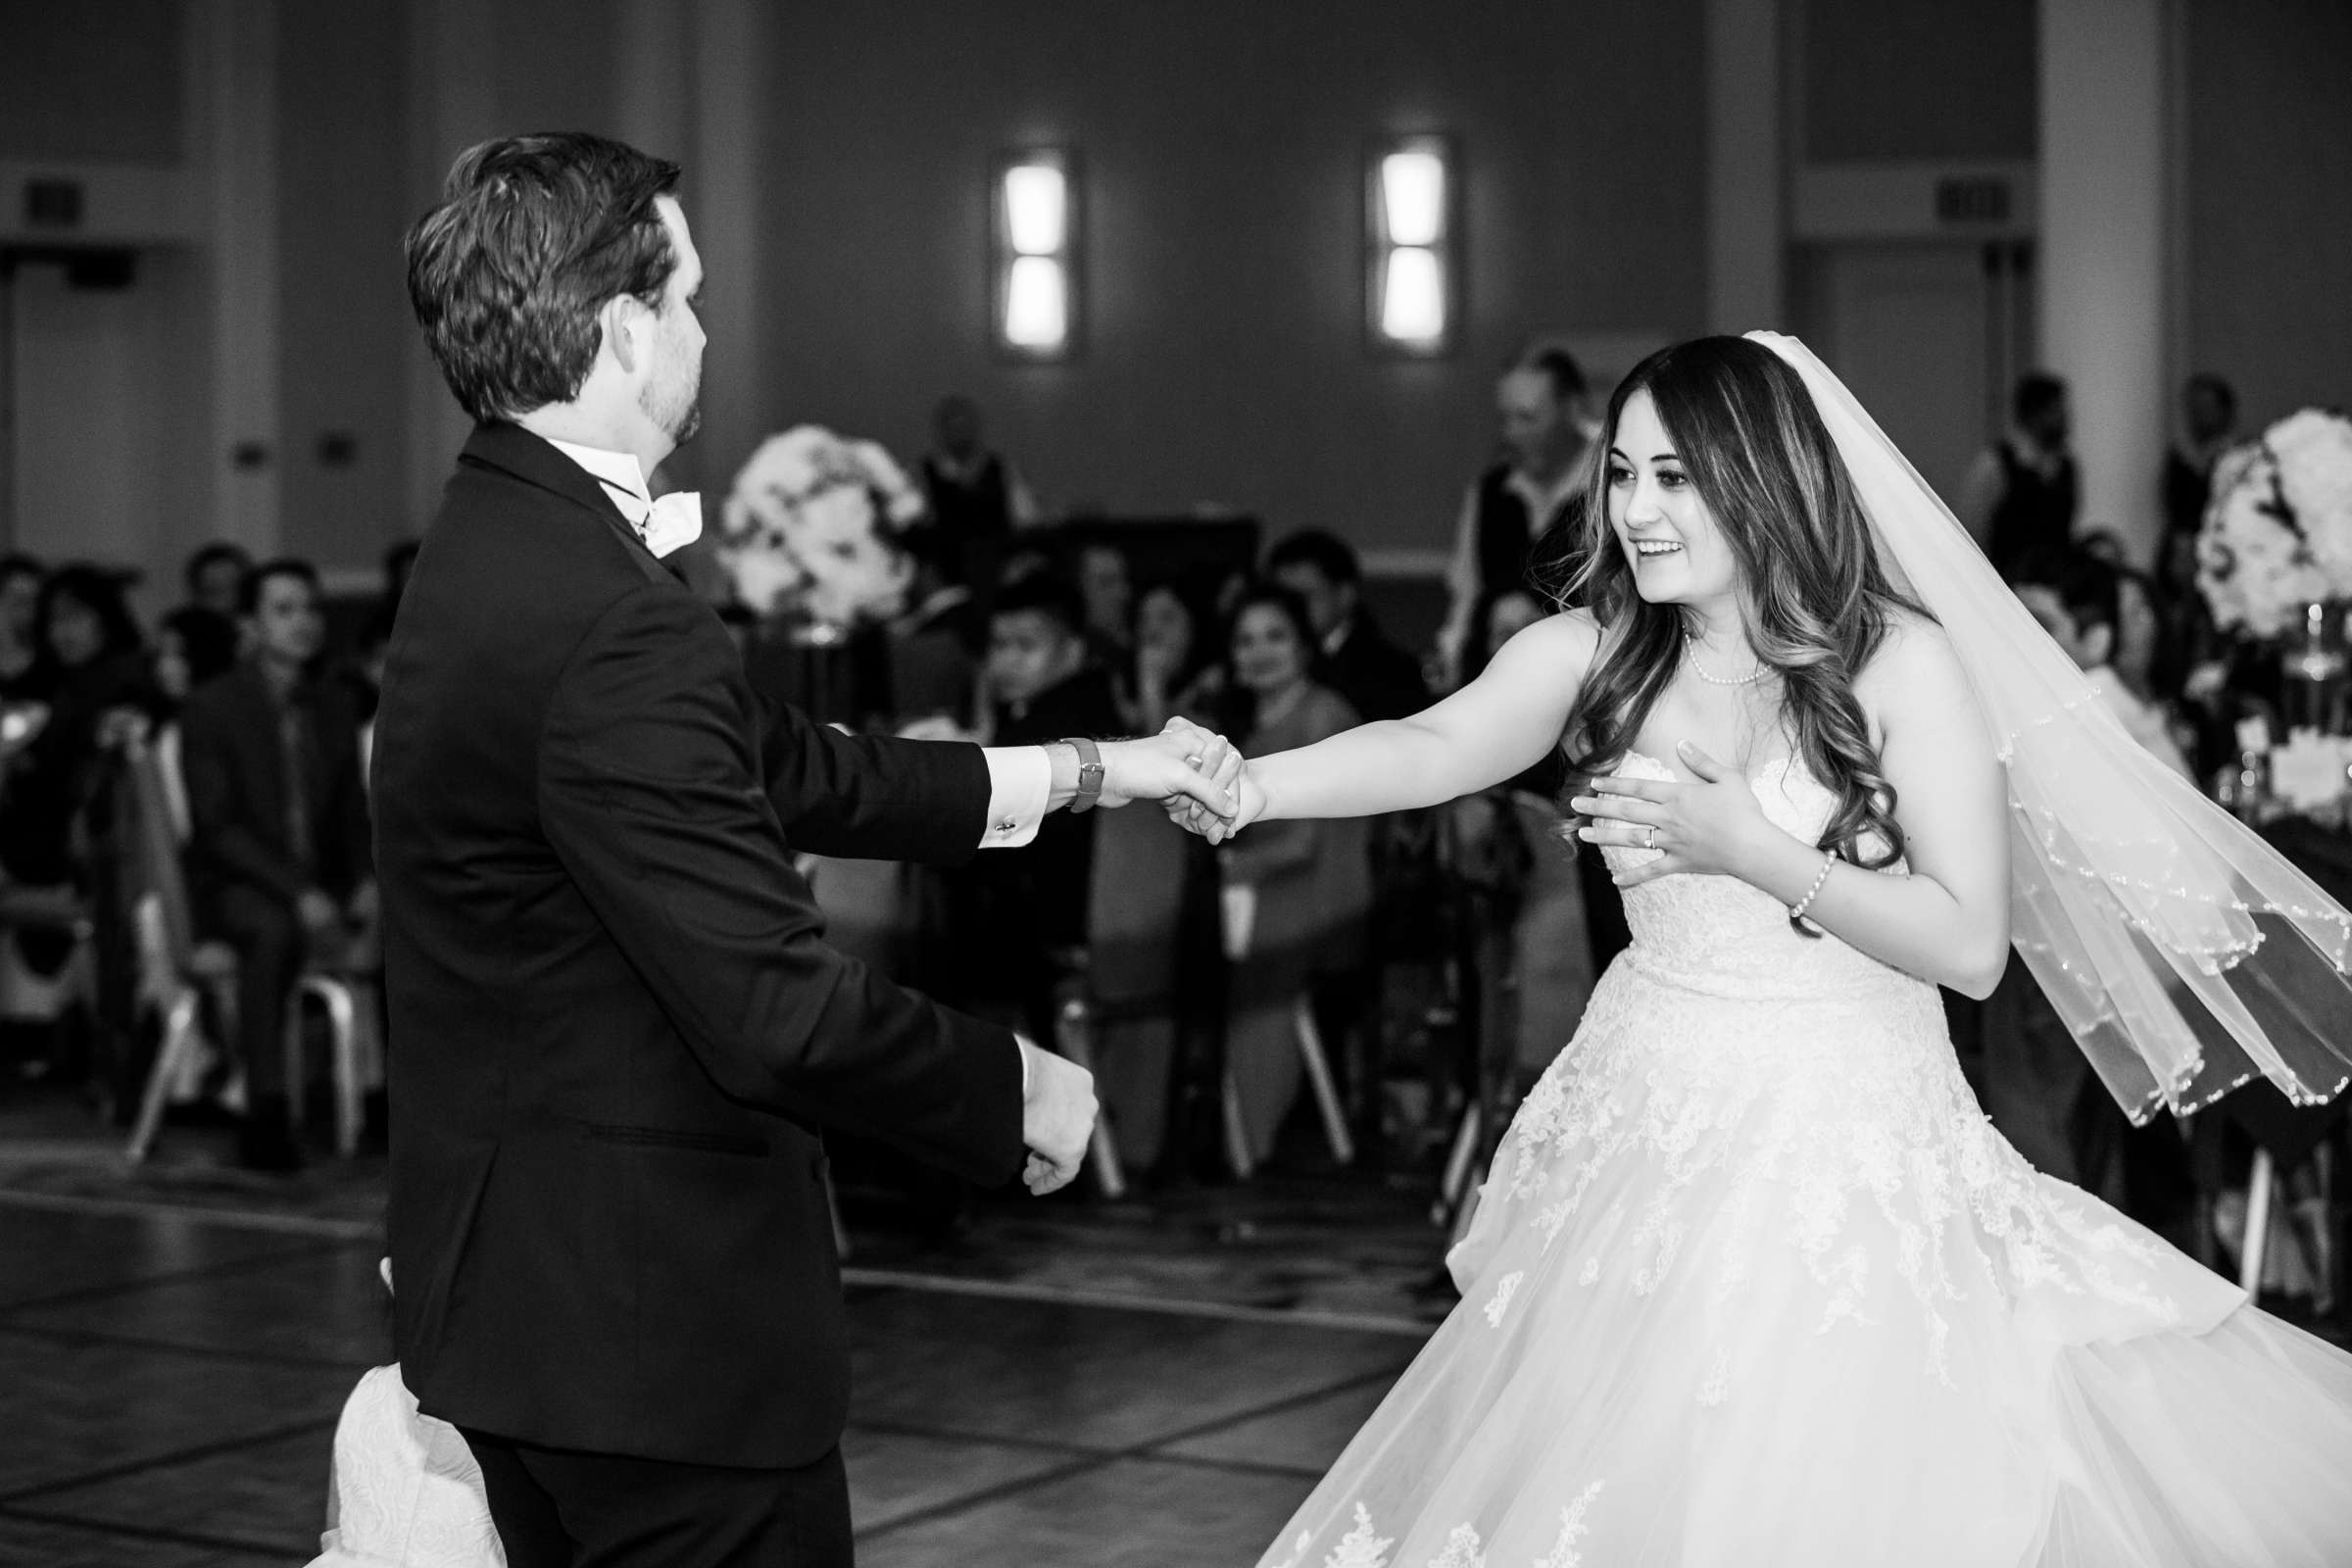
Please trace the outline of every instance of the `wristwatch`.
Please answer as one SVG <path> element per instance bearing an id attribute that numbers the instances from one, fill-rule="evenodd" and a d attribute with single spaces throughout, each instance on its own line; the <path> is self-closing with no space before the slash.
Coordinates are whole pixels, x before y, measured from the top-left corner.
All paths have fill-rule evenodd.
<path id="1" fill-rule="evenodd" d="M 1072 814 L 1082 813 L 1093 808 L 1099 802 L 1104 782 L 1104 768 L 1097 742 L 1084 737 L 1066 737 L 1059 743 L 1071 746 L 1076 751 L 1079 760 L 1077 792 L 1069 807 Z"/>

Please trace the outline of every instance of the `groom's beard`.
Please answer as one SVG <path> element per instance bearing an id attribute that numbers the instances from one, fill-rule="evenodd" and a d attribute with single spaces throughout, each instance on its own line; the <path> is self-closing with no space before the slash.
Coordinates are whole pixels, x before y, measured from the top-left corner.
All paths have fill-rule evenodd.
<path id="1" fill-rule="evenodd" d="M 700 431 L 702 416 L 699 400 L 700 366 L 689 368 L 679 382 L 670 385 L 649 384 L 640 393 L 640 408 L 650 421 L 669 438 L 674 448 L 686 444 Z"/>

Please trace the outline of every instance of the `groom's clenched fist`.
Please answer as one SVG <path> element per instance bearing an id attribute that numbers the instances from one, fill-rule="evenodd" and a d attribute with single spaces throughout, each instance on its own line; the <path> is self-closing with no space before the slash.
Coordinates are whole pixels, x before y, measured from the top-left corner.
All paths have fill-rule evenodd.
<path id="1" fill-rule="evenodd" d="M 1099 1109 L 1090 1071 L 1044 1050 L 1024 1039 L 1020 1043 L 1028 1070 L 1023 1111 L 1023 1139 L 1030 1153 L 1023 1178 L 1032 1193 L 1040 1196 L 1060 1189 L 1076 1176 L 1091 1139 Z"/>

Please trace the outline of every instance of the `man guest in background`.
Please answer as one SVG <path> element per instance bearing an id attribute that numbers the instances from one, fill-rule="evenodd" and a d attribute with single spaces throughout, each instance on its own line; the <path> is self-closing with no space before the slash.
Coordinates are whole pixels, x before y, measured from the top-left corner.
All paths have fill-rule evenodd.
<path id="1" fill-rule="evenodd" d="M 2196 572 L 2195 542 L 2211 494 L 2212 475 L 2217 460 L 2236 439 L 2237 405 L 2234 391 L 2229 380 L 2208 371 L 2190 375 L 2181 392 L 2181 434 L 2166 455 L 2163 481 L 2166 534 L 2158 560 L 2159 582 L 2170 593 L 2182 596 L 2193 591 Z"/>
<path id="2" fill-rule="evenodd" d="M 199 548 L 190 556 L 182 570 L 188 605 L 233 620 L 237 617 L 244 585 L 253 565 L 250 555 L 240 546 L 224 541 L 214 541 Z"/>
<path id="3" fill-rule="evenodd" d="M 996 565 L 1011 533 L 1042 520 L 1038 504 L 1021 472 L 1009 460 L 985 445 L 981 411 L 971 398 L 955 393 L 942 399 L 933 414 L 934 445 L 921 462 L 921 479 L 929 509 L 921 530 L 927 538 L 917 548 L 931 550 L 953 581 L 982 588 L 993 583 Z"/>
<path id="4" fill-rule="evenodd" d="M 1364 721 L 1403 718 L 1426 707 L 1430 698 L 1417 660 L 1388 639 L 1361 600 L 1362 570 L 1353 547 L 1325 530 L 1297 531 L 1277 543 L 1267 556 L 1267 572 L 1277 583 L 1298 595 L 1305 605 L 1319 643 L 1315 679 L 1344 698 Z"/>
<path id="5" fill-rule="evenodd" d="M 301 1164 L 291 1132 L 284 1054 L 289 1004 L 303 969 L 314 958 L 338 959 L 374 921 L 376 899 L 355 714 L 345 683 L 318 678 L 324 632 L 318 574 L 307 562 L 279 559 L 250 570 L 239 600 L 248 654 L 236 667 L 193 691 L 181 711 L 180 749 L 190 818 L 191 890 L 200 922 L 238 956 L 238 1041 L 249 1100 L 239 1157 L 251 1168 L 284 1171 Z"/>
<path id="6" fill-rule="evenodd" d="M 1963 483 L 1956 514 L 1994 566 L 2006 576 L 2039 568 L 2043 558 L 2064 553 L 2070 546 L 2080 506 L 2079 475 L 2070 445 L 2070 410 L 2066 384 L 2054 375 L 2035 371 L 2020 378 L 2012 396 L 2013 427 L 2001 440 L 1978 456 Z"/>
<path id="7" fill-rule="evenodd" d="M 1449 603 L 1439 637 L 1440 663 L 1448 689 L 1475 675 L 1490 652 L 1483 637 L 1489 608 L 1500 594 L 1527 586 L 1531 547 L 1566 515 L 1587 476 L 1585 463 L 1597 430 L 1584 375 L 1572 353 L 1558 345 L 1539 344 L 1525 351 L 1506 368 L 1495 390 L 1503 457 L 1468 489 L 1457 517 L 1452 553 L 1446 575 Z"/>
<path id="8" fill-rule="evenodd" d="M 390 1235 L 399 1359 L 423 1411 L 456 1424 L 475 1455 L 511 1568 L 850 1563 L 853 1546 L 839 1443 L 848 1399 L 847 1335 L 817 1128 L 854 1129 L 983 1183 L 1026 1179 L 1047 1192 L 1074 1176 L 1095 1117 L 1089 1076 L 1002 1028 L 941 1008 L 832 949 L 792 854 L 939 862 L 1029 839 L 1049 806 L 1188 795 L 1222 812 L 1238 766 L 1218 738 L 1191 729 L 1132 742 L 1004 749 L 844 736 L 756 699 L 719 618 L 655 558 L 693 532 L 693 499 L 654 501 L 645 479 L 699 424 L 701 262 L 676 194 L 678 166 L 585 133 L 489 141 L 465 152 L 407 243 L 410 298 L 448 385 L 476 423 L 421 546 L 389 647 L 375 750 L 391 1063 Z"/>

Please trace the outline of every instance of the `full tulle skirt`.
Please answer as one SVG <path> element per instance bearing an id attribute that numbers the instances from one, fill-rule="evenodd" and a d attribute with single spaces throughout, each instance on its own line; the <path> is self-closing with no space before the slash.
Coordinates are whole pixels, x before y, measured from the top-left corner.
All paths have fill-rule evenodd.
<path id="1" fill-rule="evenodd" d="M 1635 954 L 1605 975 L 1577 1039 L 1522 1105 L 1486 1183 L 1472 1231 L 1450 1259 L 1464 1298 L 1262 1559 L 1267 1568 L 1541 1568 L 1790 1564 L 2080 1568 L 2352 1565 L 2352 1356 L 2246 1304 L 2241 1292 L 2087 1195 L 2034 1171 L 1992 1130 L 1958 1073 L 1934 989 L 1882 969 L 1838 994 L 1775 996 L 1754 976 L 1729 995 L 1655 968 Z"/>

